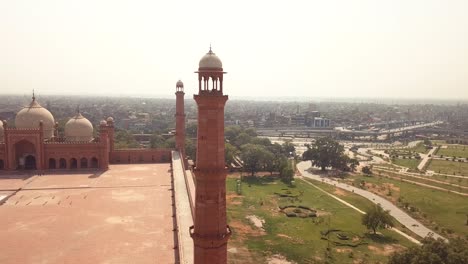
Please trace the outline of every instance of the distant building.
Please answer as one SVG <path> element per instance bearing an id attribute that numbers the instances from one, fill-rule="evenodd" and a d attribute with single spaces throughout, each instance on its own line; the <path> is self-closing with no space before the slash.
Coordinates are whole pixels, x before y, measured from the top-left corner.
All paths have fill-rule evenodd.
<path id="1" fill-rule="evenodd" d="M 311 127 L 318 128 L 325 128 L 330 127 L 330 120 L 326 118 L 319 117 L 315 117 L 312 122 L 312 123 Z"/>

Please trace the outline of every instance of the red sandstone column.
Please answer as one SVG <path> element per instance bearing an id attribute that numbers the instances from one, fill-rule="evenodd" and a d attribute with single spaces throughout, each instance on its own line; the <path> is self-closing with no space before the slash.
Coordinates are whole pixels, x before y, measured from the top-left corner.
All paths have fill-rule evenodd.
<path id="1" fill-rule="evenodd" d="M 106 121 L 102 120 L 100 124 L 100 156 L 98 161 L 98 165 L 100 169 L 107 170 L 109 167 L 109 161 L 110 149 L 109 136 L 108 132 L 109 132 Z"/>
<path id="2" fill-rule="evenodd" d="M 226 188 L 225 184 L 227 171 L 225 165 L 224 142 L 224 107 L 228 97 L 219 90 L 215 89 L 210 90 L 203 88 L 200 83 L 198 95 L 193 95 L 198 107 L 198 129 L 196 166 L 194 170 L 196 187 L 195 197 L 195 215 L 194 226 L 191 231 L 191 235 L 194 241 L 194 264 L 227 264 L 227 243 L 231 233 L 227 225 L 226 212 Z M 223 74 L 221 62 L 217 56 L 211 50 L 201 59 L 198 74 L 207 80 L 212 76 Z M 208 80 L 202 85 L 207 85 Z"/>
<path id="3" fill-rule="evenodd" d="M 184 99 L 184 94 L 185 96 L 183 83 L 179 80 L 176 85 L 176 115 L 175 113 L 176 121 L 176 149 L 179 150 L 183 158 L 185 158 L 185 122 Z"/>

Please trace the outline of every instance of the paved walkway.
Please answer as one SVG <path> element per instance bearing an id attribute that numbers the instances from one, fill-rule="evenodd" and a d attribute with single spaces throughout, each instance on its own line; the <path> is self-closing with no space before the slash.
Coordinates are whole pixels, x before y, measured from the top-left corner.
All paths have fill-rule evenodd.
<path id="1" fill-rule="evenodd" d="M 193 219 L 185 176 L 182 161 L 178 152 L 173 150 L 172 155 L 172 165 L 174 181 L 175 194 L 176 210 L 178 233 L 178 238 L 180 263 L 186 264 L 184 263 L 190 264 L 194 262 L 194 253 L 193 242 L 189 232 L 189 227 L 193 225 Z"/>
<path id="2" fill-rule="evenodd" d="M 323 182 L 357 194 L 367 199 L 376 204 L 380 204 L 384 210 L 389 210 L 391 215 L 399 222 L 414 233 L 423 238 L 430 234 L 434 234 L 434 238 L 443 238 L 426 227 L 393 204 L 387 200 L 368 191 L 357 188 L 350 185 L 316 175 L 311 173 L 307 171 L 311 166 L 311 161 L 304 161 L 297 164 L 298 169 L 304 177 L 305 177 Z"/>
<path id="3" fill-rule="evenodd" d="M 349 207 L 357 211 L 362 214 L 366 214 L 365 212 L 356 207 L 351 204 L 332 194 L 324 190 L 310 182 L 305 180 L 302 177 L 301 180 L 319 190 Z M 391 228 L 391 230 L 392 230 L 407 238 L 409 240 L 416 244 L 422 244 L 418 240 L 399 230 L 395 228 Z"/>
<path id="4" fill-rule="evenodd" d="M 418 170 L 423 171 L 424 168 L 427 163 L 432 157 L 434 152 L 438 149 L 437 147 L 433 147 L 429 152 L 429 153 L 425 155 L 425 156 L 418 166 Z"/>

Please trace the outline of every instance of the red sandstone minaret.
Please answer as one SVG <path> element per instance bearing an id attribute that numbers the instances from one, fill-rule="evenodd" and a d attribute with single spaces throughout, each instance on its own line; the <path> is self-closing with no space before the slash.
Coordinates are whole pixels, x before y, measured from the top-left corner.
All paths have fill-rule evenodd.
<path id="1" fill-rule="evenodd" d="M 176 115 L 175 113 L 176 121 L 176 148 L 181 154 L 184 159 L 185 157 L 185 122 L 184 99 L 184 94 L 185 96 L 183 83 L 180 79 L 176 84 Z"/>
<path id="2" fill-rule="evenodd" d="M 194 264 L 227 264 L 227 243 L 231 233 L 226 218 L 226 175 L 224 137 L 224 106 L 229 97 L 223 94 L 223 73 L 222 62 L 212 51 L 210 46 L 209 52 L 200 60 L 198 73 L 199 85 L 199 92 L 193 96 L 198 106 L 198 127 L 197 146 L 196 165 L 194 169 L 196 188 L 195 211 L 194 227 L 191 228 L 191 235 L 194 241 Z"/>

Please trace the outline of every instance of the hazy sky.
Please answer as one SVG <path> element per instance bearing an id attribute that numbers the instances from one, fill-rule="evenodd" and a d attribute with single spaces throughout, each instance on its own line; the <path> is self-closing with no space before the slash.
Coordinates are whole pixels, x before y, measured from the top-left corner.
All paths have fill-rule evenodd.
<path id="1" fill-rule="evenodd" d="M 356 97 L 443 98 L 468 99 L 468 0 L 381 0 L 259 1 L 255 0 L 217 1 L 181 1 L 59 0 L 55 1 L 41 0 L 0 0 L 0 93 L 29 94 L 34 87 L 39 94 L 50 94 L 173 95 L 176 81 L 182 78 L 189 96 L 196 92 L 198 60 L 207 52 L 211 42 L 214 51 L 221 59 L 227 75 L 225 79 L 225 93 L 234 96 Z"/>

